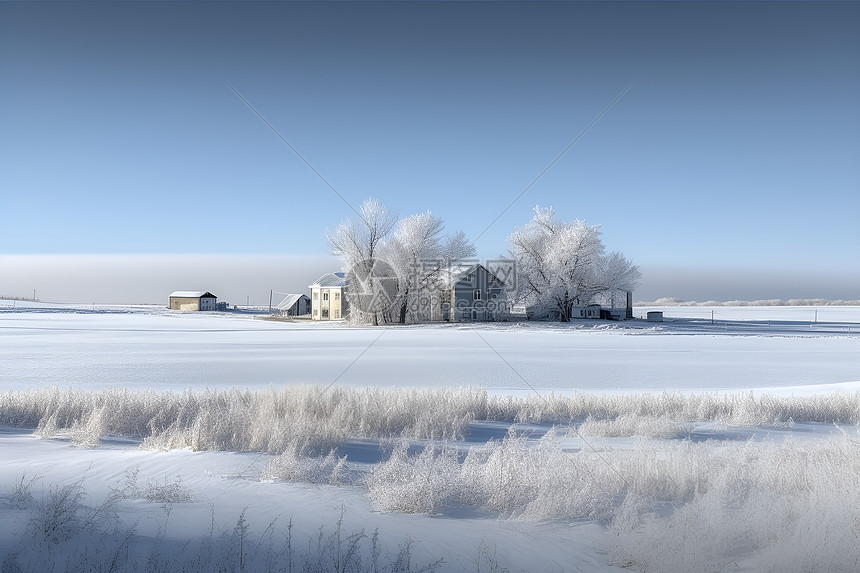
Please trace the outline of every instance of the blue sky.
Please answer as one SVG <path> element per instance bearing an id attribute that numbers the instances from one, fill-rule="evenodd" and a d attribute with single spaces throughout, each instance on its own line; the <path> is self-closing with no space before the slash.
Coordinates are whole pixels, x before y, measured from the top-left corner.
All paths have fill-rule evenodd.
<path id="1" fill-rule="evenodd" d="M 224 83 L 230 82 L 353 206 L 374 195 L 404 216 L 428 209 L 474 238 L 631 82 L 626 95 L 476 242 L 481 257 L 505 253 L 507 234 L 530 218 L 534 205 L 553 205 L 562 217 L 602 224 L 607 249 L 622 251 L 645 269 L 645 286 L 682 274 L 737 272 L 739 284 L 700 298 L 805 297 L 860 298 L 860 160 L 860 4 L 820 2 L 462 3 L 0 2 L 0 253 L 8 255 L 206 254 L 327 255 L 325 231 L 353 213 Z M 776 289 L 744 290 L 743 276 L 772 273 Z M 817 288 L 808 286 L 809 274 L 825 277 Z M 803 288 L 784 288 L 794 275 Z"/>

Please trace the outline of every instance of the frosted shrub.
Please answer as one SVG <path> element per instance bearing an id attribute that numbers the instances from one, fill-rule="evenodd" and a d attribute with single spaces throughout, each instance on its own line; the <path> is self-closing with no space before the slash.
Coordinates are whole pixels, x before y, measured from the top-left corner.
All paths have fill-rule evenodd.
<path id="1" fill-rule="evenodd" d="M 105 424 L 103 420 L 105 411 L 105 407 L 90 411 L 86 417 L 73 423 L 70 432 L 72 443 L 79 446 L 89 448 L 94 448 L 98 446 L 100 439 L 105 433 Z"/>
<path id="2" fill-rule="evenodd" d="M 395 449 L 388 460 L 374 467 L 365 480 L 369 498 L 378 507 L 385 510 L 409 513 L 433 513 L 447 503 L 456 499 L 461 488 L 459 477 L 460 471 L 456 452 L 450 449 L 427 446 L 419 455 L 409 456 L 407 452 L 407 444 L 403 443 Z"/>
<path id="3" fill-rule="evenodd" d="M 53 437 L 59 432 L 59 427 L 57 419 L 58 417 L 56 411 L 38 421 L 38 425 L 34 431 L 34 435 L 43 439 L 48 439 Z"/>
<path id="4" fill-rule="evenodd" d="M 563 452 L 557 436 L 549 432 L 534 446 L 521 436 L 510 435 L 500 443 L 492 443 L 480 448 L 473 448 L 463 463 L 462 482 L 471 503 L 490 509 L 505 517 L 528 519 L 578 518 L 604 519 L 607 515 L 613 499 L 619 487 L 617 477 L 611 474 L 611 468 L 595 462 L 594 454 L 585 452 Z"/>
<path id="5" fill-rule="evenodd" d="M 23 509 L 31 506 L 34 500 L 32 489 L 33 485 L 42 478 L 39 476 L 33 476 L 28 478 L 25 471 L 11 488 L 7 488 L 5 497 L 12 509 Z"/>
<path id="6" fill-rule="evenodd" d="M 390 459 L 374 468 L 365 481 L 371 501 L 380 509 L 413 513 L 433 513 L 452 501 L 493 511 L 502 516 L 527 519 L 576 518 L 606 518 L 610 513 L 613 498 L 621 489 L 617 476 L 611 475 L 611 468 L 596 462 L 591 454 L 563 453 L 556 435 L 549 434 L 533 446 L 523 437 L 512 435 L 502 441 L 472 448 L 461 465 L 457 462 L 456 451 L 427 447 L 418 455 L 409 456 L 405 447 L 396 448 Z"/>
<path id="7" fill-rule="evenodd" d="M 337 485 L 349 481 L 345 469 L 346 457 L 338 457 L 333 450 L 325 457 L 309 456 L 303 456 L 295 449 L 275 456 L 269 460 L 260 478 L 264 480 L 272 480 L 277 479 L 287 481 Z"/>
<path id="8" fill-rule="evenodd" d="M 500 443 L 492 442 L 481 448 L 474 448 L 463 463 L 462 482 L 468 498 L 471 503 L 491 509 L 506 517 L 512 516 L 522 513 L 533 500 L 540 488 L 539 483 L 545 475 L 533 473 L 541 464 L 540 457 L 546 462 L 546 457 L 537 448 L 533 449 L 529 447 L 525 438 L 509 435 Z M 523 487 L 526 482 L 536 487 Z M 557 462 L 554 469 L 559 469 Z"/>
<path id="9" fill-rule="evenodd" d="M 667 417 L 647 415 L 643 416 L 625 414 L 616 418 L 600 420 L 590 416 L 579 426 L 578 431 L 581 436 L 615 437 L 636 436 L 645 436 L 655 438 L 674 438 L 688 435 L 692 429 L 692 424 L 675 421 Z"/>
<path id="10" fill-rule="evenodd" d="M 292 522 L 283 527 L 275 520 L 261 533 L 252 529 L 243 511 L 233 526 L 218 535 L 213 524 L 207 535 L 175 540 L 164 539 L 163 531 L 154 537 L 136 535 L 136 526 L 123 523 L 115 512 L 117 500 L 138 495 L 151 489 L 151 481 L 143 488 L 137 487 L 138 473 L 133 470 L 126 474 L 125 490 L 136 495 L 127 496 L 115 491 L 99 506 L 89 504 L 81 481 L 44 490 L 22 509 L 26 512 L 27 520 L 8 524 L 21 529 L 9 532 L 9 539 L 17 539 L 0 558 L 0 570 L 5 572 L 80 571 L 127 573 L 146 571 L 242 571 L 249 573 L 280 571 L 373 573 L 414 573 L 435 571 L 443 564 L 442 559 L 425 564 L 416 564 L 412 554 L 413 540 L 406 538 L 390 552 L 386 550 L 378 532 L 367 535 L 364 529 L 350 530 L 344 527 L 344 515 L 332 527 L 322 526 L 312 539 L 296 539 Z M 180 499 L 151 500 L 171 504 Z"/>
<path id="11" fill-rule="evenodd" d="M 181 477 L 177 476 L 172 482 L 168 481 L 166 475 L 161 481 L 150 478 L 142 487 L 138 482 L 139 474 L 139 468 L 135 467 L 126 471 L 124 475 L 124 484 L 122 488 L 111 488 L 112 496 L 117 499 L 142 499 L 150 502 L 168 504 L 187 502 L 193 501 L 193 496 L 190 488 L 183 484 Z"/>
<path id="12" fill-rule="evenodd" d="M 175 423 L 156 433 L 146 436 L 142 441 L 139 449 L 148 450 L 167 451 L 177 449 L 190 448 L 192 445 L 192 435 L 188 428 L 183 428 L 178 424 Z"/>
<path id="13" fill-rule="evenodd" d="M 515 435 L 471 449 L 461 465 L 452 452 L 430 448 L 410 457 L 402 446 L 367 478 L 368 496 L 379 509 L 409 512 L 435 512 L 452 502 L 493 511 L 503 517 L 534 520 L 555 519 L 597 519 L 610 527 L 618 539 L 612 562 L 639 571 L 719 571 L 734 564 L 739 558 L 756 551 L 755 569 L 778 571 L 803 570 L 854 571 L 860 561 L 860 548 L 851 541 L 860 531 L 860 489 L 860 442 L 853 438 L 834 438 L 808 443 L 747 442 L 736 444 L 640 441 L 632 450 L 613 451 L 595 442 L 579 451 L 563 451 L 558 437 L 552 431 L 537 443 Z"/>
<path id="14" fill-rule="evenodd" d="M 736 446 L 703 448 L 701 444 L 684 451 L 664 454 L 670 459 L 680 452 L 682 461 L 669 468 L 661 481 L 678 484 L 676 493 L 664 485 L 661 498 L 673 508 L 669 515 L 661 516 L 657 504 L 648 503 L 643 491 L 629 497 L 628 505 L 618 511 L 612 525 L 619 541 L 614 552 L 615 563 L 640 570 L 679 570 L 718 571 L 745 552 L 756 552 L 753 568 L 765 571 L 807 570 L 856 571 L 860 556 L 856 540 L 860 532 L 860 490 L 855 486 L 860 475 L 860 442 L 846 436 L 802 444 L 790 442 L 780 444 L 751 442 Z M 691 453 L 698 466 L 691 471 L 699 475 L 695 489 L 683 486 Z"/>
<path id="15" fill-rule="evenodd" d="M 115 506 L 115 499 L 109 496 L 100 506 L 90 506 L 85 503 L 85 491 L 80 481 L 71 484 L 54 486 L 44 490 L 35 498 L 29 525 L 29 532 L 37 544 L 47 543 L 56 544 L 69 540 L 85 531 L 93 531 L 104 527 L 116 521 Z"/>

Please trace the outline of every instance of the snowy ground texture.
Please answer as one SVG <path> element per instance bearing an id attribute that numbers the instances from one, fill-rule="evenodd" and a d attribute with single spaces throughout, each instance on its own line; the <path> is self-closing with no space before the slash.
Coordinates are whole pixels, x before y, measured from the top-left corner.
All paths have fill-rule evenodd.
<path id="1" fill-rule="evenodd" d="M 693 307 L 635 308 L 635 316 L 663 309 L 664 323 L 584 321 L 564 325 L 513 323 L 366 328 L 262 320 L 253 313 L 177 313 L 154 307 L 86 306 L 0 301 L 0 570 L 5 571 L 743 571 L 860 571 L 860 307 Z"/>

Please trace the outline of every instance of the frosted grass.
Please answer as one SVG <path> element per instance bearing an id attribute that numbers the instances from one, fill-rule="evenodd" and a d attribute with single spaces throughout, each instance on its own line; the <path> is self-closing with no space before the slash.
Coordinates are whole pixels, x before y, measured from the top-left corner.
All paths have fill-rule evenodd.
<path id="1" fill-rule="evenodd" d="M 860 441 L 855 428 L 812 440 L 706 441 L 684 439 L 695 424 L 783 429 L 807 422 L 854 426 L 860 421 L 860 392 L 798 397 L 745 394 L 677 394 L 538 396 L 527 397 L 491 396 L 477 388 L 392 389 L 305 386 L 263 391 L 143 392 L 108 390 L 95 392 L 42 389 L 0 394 L 0 425 L 34 429 L 40 437 L 62 436 L 90 448 L 109 436 L 137 436 L 143 448 L 269 452 L 271 456 L 260 478 L 361 488 L 377 510 L 408 513 L 455 515 L 467 508 L 515 521 L 597 521 L 614 534 L 610 555 L 612 564 L 637 571 L 732 570 L 741 562 L 758 571 L 807 570 L 856 571 L 860 562 L 860 549 L 854 541 L 860 534 Z M 333 450 L 351 438 L 374 438 L 390 446 L 382 461 L 357 470 Z M 470 446 L 465 440 L 475 421 L 493 421 L 514 426 L 508 437 Z M 516 424 L 555 425 L 539 440 L 516 433 Z"/>
<path id="2" fill-rule="evenodd" d="M 632 450 L 564 452 L 558 434 L 546 434 L 536 445 L 516 435 L 472 450 L 461 464 L 452 450 L 427 448 L 416 456 L 406 456 L 403 449 L 372 470 L 366 481 L 369 497 L 378 509 L 416 513 L 440 512 L 451 506 L 470 506 L 494 512 L 503 518 L 533 520 L 598 520 L 617 536 L 611 551 L 611 564 L 638 571 L 722 571 L 735 569 L 739 558 L 754 555 L 756 571 L 856 571 L 860 562 L 860 490 L 855 486 L 860 478 L 860 440 L 855 436 L 844 436 L 803 443 L 748 442 L 722 445 L 684 441 L 639 442 Z"/>
<path id="3" fill-rule="evenodd" d="M 570 396 L 491 396 L 482 388 L 367 388 L 307 386 L 291 386 L 280 389 L 162 392 L 113 389 L 98 391 L 62 390 L 57 388 L 10 391 L 0 395 L 0 425 L 34 429 L 38 437 L 67 436 L 77 445 L 95 447 L 105 436 L 128 436 L 143 439 L 142 448 L 267 452 L 273 454 L 324 455 L 351 438 L 433 440 L 463 440 L 474 421 L 491 421 L 509 424 L 539 424 L 577 427 L 579 435 L 613 437 L 637 436 L 662 438 L 686 436 L 695 423 L 707 423 L 735 427 L 787 428 L 798 422 L 850 425 L 860 424 L 860 392 L 846 392 L 798 397 L 748 393 L 734 394 L 577 394 Z"/>
<path id="4" fill-rule="evenodd" d="M 324 454 L 350 437 L 398 437 L 435 440 L 462 439 L 472 420 L 485 418 L 488 410 L 488 396 L 484 390 L 447 388 L 426 390 L 369 388 L 360 390 L 340 387 L 292 386 L 279 390 L 250 391 L 237 389 L 179 393 L 112 389 L 93 392 L 53 388 L 6 392 L 0 396 L 0 425 L 22 428 L 34 428 L 39 437 L 68 436 L 77 445 L 93 447 L 104 436 L 127 436 L 143 438 L 142 447 L 149 449 L 169 449 L 189 447 L 195 450 L 256 451 L 278 454 L 294 449 L 303 455 Z"/>

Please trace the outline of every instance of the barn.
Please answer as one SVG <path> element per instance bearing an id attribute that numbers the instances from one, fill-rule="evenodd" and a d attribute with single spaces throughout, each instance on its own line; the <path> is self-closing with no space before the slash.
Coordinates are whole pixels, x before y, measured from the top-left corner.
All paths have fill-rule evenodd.
<path id="1" fill-rule="evenodd" d="M 175 291 L 169 295 L 169 309 L 174 310 L 201 311 L 212 311 L 216 310 L 217 297 L 208 291 Z"/>
<path id="2" fill-rule="evenodd" d="M 309 315 L 311 312 L 311 300 L 306 294 L 287 294 L 286 296 L 276 307 L 282 316 L 296 316 Z"/>

